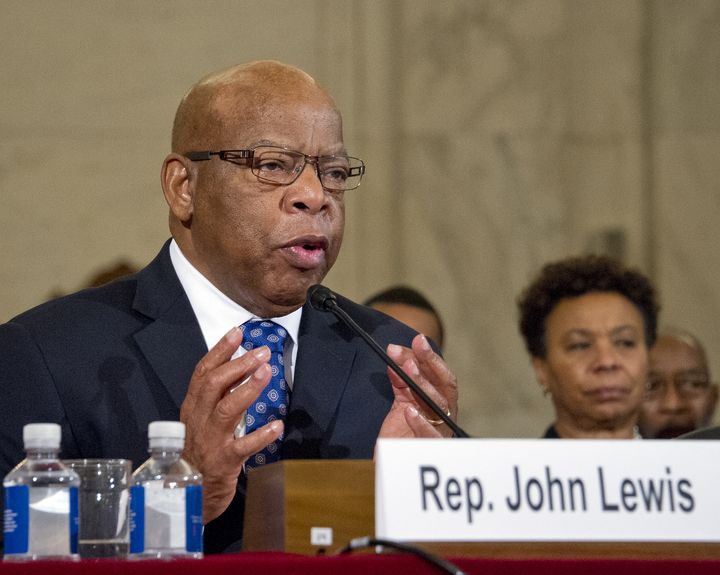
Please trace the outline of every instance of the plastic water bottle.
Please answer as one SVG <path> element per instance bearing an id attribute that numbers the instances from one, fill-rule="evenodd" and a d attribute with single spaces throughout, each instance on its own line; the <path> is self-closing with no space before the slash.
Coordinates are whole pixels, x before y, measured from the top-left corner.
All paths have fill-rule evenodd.
<path id="1" fill-rule="evenodd" d="M 138 558 L 161 559 L 179 557 L 202 558 L 202 478 L 198 471 L 180 457 L 184 446 L 185 428 L 184 423 L 172 421 L 157 421 L 150 423 L 148 431 L 150 458 L 137 469 L 133 475 L 130 493 L 130 557 Z"/>
<path id="2" fill-rule="evenodd" d="M 20 463 L 4 478 L 3 485 L 5 491 L 4 530 L 4 560 L 26 561 L 42 559 L 64 559 L 77 560 L 78 528 L 78 488 L 80 484 L 79 476 L 58 459 L 61 436 L 60 425 L 49 423 L 36 423 L 23 426 L 23 436 L 26 458 Z"/>

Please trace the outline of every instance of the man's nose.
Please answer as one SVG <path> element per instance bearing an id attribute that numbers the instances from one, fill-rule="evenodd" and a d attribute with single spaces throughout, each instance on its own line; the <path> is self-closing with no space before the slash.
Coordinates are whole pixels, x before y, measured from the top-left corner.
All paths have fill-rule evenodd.
<path id="1" fill-rule="evenodd" d="M 659 400 L 659 410 L 665 412 L 676 412 L 681 411 L 685 408 L 685 403 L 682 397 L 678 392 L 675 386 L 672 382 L 668 382 L 664 387 Z"/>
<path id="2" fill-rule="evenodd" d="M 312 212 L 313 213 L 320 212 L 326 208 L 329 200 L 327 192 L 323 188 L 317 166 L 314 162 L 307 161 L 300 174 L 294 182 L 288 185 L 285 200 L 288 209 Z"/>

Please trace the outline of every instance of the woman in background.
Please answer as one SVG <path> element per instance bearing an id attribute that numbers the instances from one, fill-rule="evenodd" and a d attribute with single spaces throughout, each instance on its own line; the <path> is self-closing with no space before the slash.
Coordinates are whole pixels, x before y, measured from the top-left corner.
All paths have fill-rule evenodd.
<path id="1" fill-rule="evenodd" d="M 600 255 L 570 258 L 547 264 L 519 298 L 520 327 L 537 379 L 545 394 L 550 396 L 555 410 L 555 420 L 545 433 L 545 438 L 593 438 L 618 439 L 638 437 L 637 420 L 647 381 L 648 352 L 656 337 L 658 307 L 653 286 L 643 274 L 625 267 L 615 260 Z"/>

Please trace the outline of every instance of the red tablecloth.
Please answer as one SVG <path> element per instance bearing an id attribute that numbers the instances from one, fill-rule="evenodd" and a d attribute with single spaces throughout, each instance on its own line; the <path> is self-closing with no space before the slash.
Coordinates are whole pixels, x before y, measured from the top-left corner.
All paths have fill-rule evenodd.
<path id="1" fill-rule="evenodd" d="M 439 569 L 414 556 L 402 554 L 374 555 L 370 554 L 318 557 L 272 552 L 209 556 L 201 560 L 143 561 L 87 560 L 76 562 L 40 562 L 18 563 L 5 562 L 0 565 L 0 575 L 20 574 L 95 575 L 135 574 L 142 575 L 323 575 L 396 575 L 400 574 L 433 575 L 441 573 Z M 459 558 L 448 558 L 468 575 L 525 575 L 529 574 L 552 575 L 699 575 L 720 573 L 720 559 L 682 559 L 660 560 L 628 559 L 526 559 Z"/>

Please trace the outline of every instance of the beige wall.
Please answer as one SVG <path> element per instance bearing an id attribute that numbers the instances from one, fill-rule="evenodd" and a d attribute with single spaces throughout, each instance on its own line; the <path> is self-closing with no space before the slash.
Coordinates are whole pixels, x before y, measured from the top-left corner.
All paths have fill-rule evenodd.
<path id="1" fill-rule="evenodd" d="M 167 235 L 166 212 L 159 186 L 159 167 L 168 148 L 173 111 L 188 86 L 209 71 L 252 58 L 275 58 L 303 67 L 328 86 L 344 112 L 348 147 L 370 165 L 364 185 L 348 200 L 348 223 L 343 254 L 326 283 L 358 300 L 398 280 L 418 286 L 438 305 L 448 326 L 447 357 L 461 379 L 463 424 L 472 435 L 539 436 L 552 413 L 534 382 L 516 326 L 515 297 L 543 262 L 590 249 L 616 250 L 655 278 L 663 297 L 663 320 L 693 329 L 707 344 L 715 372 L 720 375 L 720 251 L 717 246 L 720 235 L 720 0 L 466 0 L 154 1 L 3 1 L 0 21 L 0 222 L 3 264 L 0 268 L 0 322 L 41 301 L 53 290 L 76 290 L 93 271 L 123 256 L 141 265 L 151 259 Z"/>

